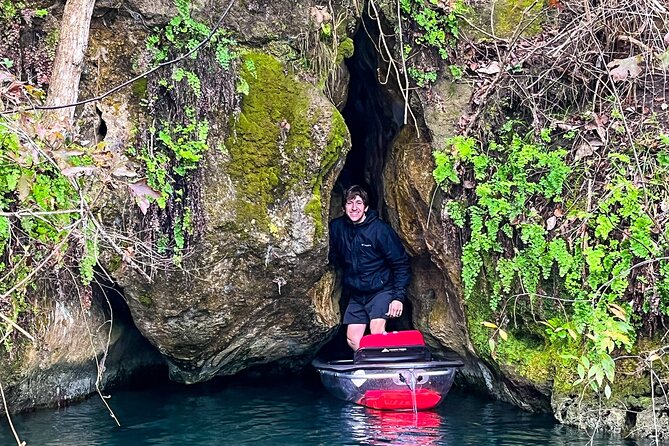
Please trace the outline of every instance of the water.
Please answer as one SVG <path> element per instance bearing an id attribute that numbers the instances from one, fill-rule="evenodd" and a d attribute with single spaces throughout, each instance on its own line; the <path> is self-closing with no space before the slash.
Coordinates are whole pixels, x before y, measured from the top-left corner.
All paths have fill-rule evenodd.
<path id="1" fill-rule="evenodd" d="M 593 445 L 636 445 L 641 443 L 600 435 L 590 439 L 587 433 L 555 423 L 551 416 L 529 414 L 510 405 L 488 400 L 454 388 L 437 411 L 419 412 L 380 412 L 353 405 L 334 399 L 316 382 L 287 382 L 273 377 L 274 385 L 234 381 L 226 381 L 194 386 L 163 384 L 135 391 L 114 391 L 109 402 L 123 426 L 118 428 L 97 396 L 68 408 L 45 410 L 14 416 L 13 420 L 21 438 L 30 446 L 68 445 L 105 446 L 164 445 L 324 445 L 500 445 L 585 445 L 591 440 Z M 16 445 L 5 419 L 0 419 L 0 445 Z"/>

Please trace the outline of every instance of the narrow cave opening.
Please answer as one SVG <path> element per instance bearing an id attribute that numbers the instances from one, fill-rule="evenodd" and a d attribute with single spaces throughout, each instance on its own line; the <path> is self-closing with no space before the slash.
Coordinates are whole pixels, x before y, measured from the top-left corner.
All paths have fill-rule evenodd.
<path id="1" fill-rule="evenodd" d="M 354 37 L 355 52 L 353 56 L 345 61 L 350 74 L 348 97 L 342 113 L 351 135 L 352 147 L 347 156 L 344 167 L 337 181 L 333 195 L 334 202 L 341 209 L 341 194 L 344 189 L 354 184 L 362 185 L 370 194 L 370 208 L 375 209 L 383 216 L 384 204 L 383 189 L 383 172 L 390 146 L 395 139 L 403 125 L 404 102 L 400 98 L 395 85 L 389 80 L 382 85 L 381 80 L 385 80 L 387 67 L 380 66 L 378 48 L 379 31 L 376 22 L 366 15 Z"/>
<path id="2" fill-rule="evenodd" d="M 370 208 L 377 211 L 382 219 L 388 221 L 385 207 L 383 171 L 392 145 L 403 125 L 404 113 L 404 104 L 397 86 L 387 74 L 388 67 L 379 53 L 379 31 L 377 22 L 365 14 L 361 24 L 353 39 L 355 48 L 354 55 L 345 61 L 350 74 L 348 96 L 342 113 L 351 135 L 352 147 L 348 154 L 343 168 L 332 191 L 330 217 L 335 218 L 343 214 L 343 193 L 349 186 L 357 184 L 366 189 L 370 199 Z M 340 326 L 336 335 L 321 351 L 324 356 L 343 357 L 350 356 L 351 352 L 346 342 L 346 326 Z M 411 306 L 408 300 L 405 304 L 404 316 L 397 320 L 389 320 L 386 330 L 402 330 L 411 328 Z M 343 314 L 348 303 L 348 296 L 343 291 L 340 301 L 341 314 Z M 386 31 L 386 36 L 393 34 Z"/>
<path id="3" fill-rule="evenodd" d="M 104 317 L 113 329 L 105 360 L 106 374 L 103 381 L 106 390 L 121 388 L 127 389 L 142 388 L 149 384 L 155 384 L 168 382 L 168 366 L 156 347 L 151 344 L 142 334 L 136 325 L 120 286 L 110 280 L 108 275 L 97 269 L 96 278 L 92 283 L 92 303 L 103 313 Z M 98 327 L 99 332 L 104 333 L 110 326 Z"/>

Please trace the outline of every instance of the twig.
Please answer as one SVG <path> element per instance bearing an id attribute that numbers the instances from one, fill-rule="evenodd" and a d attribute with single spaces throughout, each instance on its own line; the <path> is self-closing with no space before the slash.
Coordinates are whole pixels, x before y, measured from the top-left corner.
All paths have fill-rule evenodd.
<path id="1" fill-rule="evenodd" d="M 29 280 L 38 272 L 41 271 L 54 255 L 60 251 L 60 247 L 62 247 L 69 238 L 72 232 L 74 226 L 75 226 L 81 222 L 81 220 L 79 220 L 71 227 L 70 231 L 58 244 L 41 263 L 31 270 L 30 273 L 6 292 L 0 295 L 0 300 L 5 298 L 11 295 L 15 291 L 22 286 Z"/>
<path id="2" fill-rule="evenodd" d="M 24 210 L 12 212 L 0 212 L 0 216 L 22 218 L 20 217 L 39 216 L 57 215 L 70 214 L 80 214 L 82 209 L 68 209 L 70 210 L 46 211 L 38 211 Z"/>
<path id="3" fill-rule="evenodd" d="M 3 387 L 0 381 L 0 395 L 2 398 L 4 408 L 7 420 L 14 437 L 16 441 L 18 446 L 24 446 L 27 444 L 21 441 L 15 428 L 12 422 L 5 395 Z"/>
<path id="4" fill-rule="evenodd" d="M 18 331 L 28 338 L 33 342 L 36 342 L 35 338 L 21 327 L 9 318 L 2 313 L 0 313 L 0 319 L 1 319 Z"/>
<path id="5" fill-rule="evenodd" d="M 73 103 L 60 105 L 44 106 L 36 106 L 24 108 L 0 111 L 0 115 L 16 113 L 20 111 L 41 110 L 53 110 L 65 108 L 74 107 L 92 102 L 97 102 L 149 75 L 164 67 L 177 63 L 193 54 L 210 41 L 222 24 L 224 19 L 235 2 L 235 0 L 231 0 L 226 9 L 208 35 L 196 46 L 186 53 L 173 59 L 163 62 L 152 68 L 116 86 L 100 95 Z"/>
<path id="6" fill-rule="evenodd" d="M 95 346 L 94 337 L 88 318 L 86 316 L 86 309 L 84 308 L 82 299 L 79 288 L 80 287 L 76 287 L 79 299 L 80 307 L 85 324 L 90 344 L 97 370 L 95 386 L 97 392 L 101 400 L 107 409 L 110 415 L 117 425 L 117 426 L 121 426 L 120 422 L 111 407 L 107 402 L 108 396 L 103 395 L 101 386 L 102 380 L 104 374 L 106 357 L 111 343 L 111 336 L 113 328 L 113 310 L 104 292 L 105 296 L 110 312 L 110 320 L 105 322 L 109 322 L 109 329 L 107 333 L 106 342 L 103 351 L 103 355 L 101 360 L 98 358 Z M 77 281 L 73 273 L 68 269 L 73 281 Z"/>
<path id="7" fill-rule="evenodd" d="M 384 36 L 383 29 L 381 22 L 379 13 L 374 0 L 370 0 L 370 5 L 374 10 L 375 15 L 373 18 L 377 22 L 377 26 L 379 30 L 379 37 L 383 45 L 385 53 L 388 57 L 389 67 L 393 69 L 396 75 L 397 82 L 405 102 L 404 124 L 408 124 L 406 112 L 408 110 L 413 120 L 417 134 L 417 138 L 420 138 L 420 131 L 417 120 L 412 109 L 408 106 L 409 98 L 409 92 L 408 77 L 406 77 L 406 68 L 404 65 L 402 70 L 397 67 L 395 60 Z M 404 70 L 406 83 L 403 85 L 400 73 Z M 398 16 L 398 21 L 401 21 L 401 16 Z M 399 52 L 403 52 L 402 47 Z"/>

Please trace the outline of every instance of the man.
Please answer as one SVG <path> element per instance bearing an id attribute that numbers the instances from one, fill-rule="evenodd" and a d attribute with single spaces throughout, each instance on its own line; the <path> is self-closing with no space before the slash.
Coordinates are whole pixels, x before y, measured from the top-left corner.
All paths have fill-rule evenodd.
<path id="1" fill-rule="evenodd" d="M 362 187 L 355 185 L 348 188 L 344 194 L 344 207 L 345 215 L 330 222 L 330 248 L 329 257 L 330 263 L 343 269 L 343 285 L 350 293 L 350 299 L 342 322 L 347 325 L 347 342 L 354 351 L 358 349 L 360 340 L 364 334 L 368 323 L 372 334 L 384 333 L 387 319 L 401 316 L 407 288 L 410 278 L 409 260 L 405 250 L 394 230 L 379 218 L 377 212 L 368 208 L 369 199 L 367 193 Z"/>

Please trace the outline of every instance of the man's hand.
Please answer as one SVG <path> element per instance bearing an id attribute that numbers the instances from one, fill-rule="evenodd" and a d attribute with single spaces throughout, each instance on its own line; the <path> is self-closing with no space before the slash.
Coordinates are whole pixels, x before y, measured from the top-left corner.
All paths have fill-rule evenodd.
<path id="1" fill-rule="evenodd" d="M 403 309 L 403 303 L 398 300 L 394 300 L 390 303 L 389 307 L 389 311 L 385 314 L 388 316 L 392 318 L 399 317 L 401 316 Z"/>

